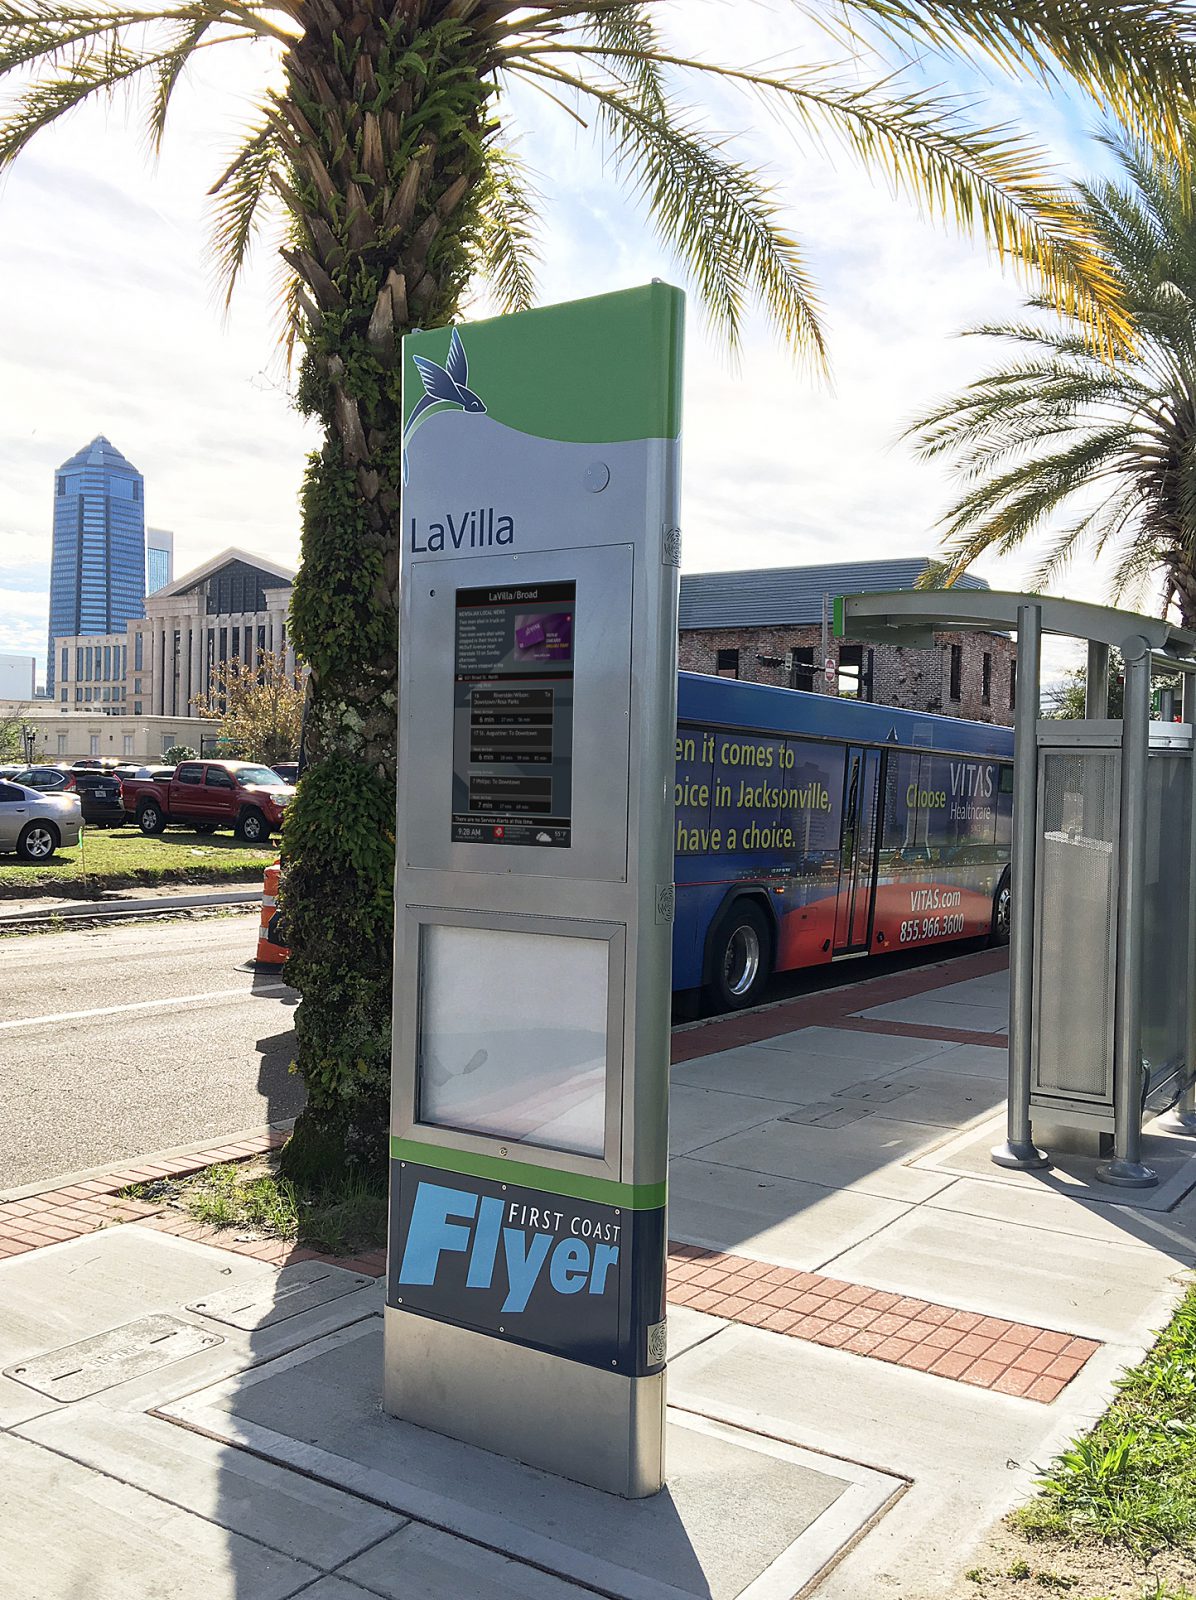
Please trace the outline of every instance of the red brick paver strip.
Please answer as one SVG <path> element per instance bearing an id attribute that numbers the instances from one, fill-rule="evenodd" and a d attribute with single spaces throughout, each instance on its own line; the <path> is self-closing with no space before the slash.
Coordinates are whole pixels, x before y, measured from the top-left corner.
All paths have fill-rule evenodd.
<path id="1" fill-rule="evenodd" d="M 676 1242 L 670 1248 L 668 1301 L 777 1333 L 1007 1395 L 1050 1404 L 1100 1347 L 1096 1341 L 978 1314 L 781 1267 L 754 1274 L 747 1259 Z"/>
<path id="2" fill-rule="evenodd" d="M 1095 1341 L 958 1309 L 699 1246 L 676 1242 L 670 1247 L 668 1300 L 738 1323 L 981 1388 L 1042 1403 L 1053 1401 L 1100 1347 Z M 280 1267 L 314 1258 L 376 1278 L 385 1272 L 385 1251 L 379 1248 L 355 1257 L 335 1257 L 284 1241 L 197 1223 L 184 1211 L 152 1201 L 121 1197 L 119 1190 L 151 1168 L 120 1168 L 109 1176 L 0 1203 L 0 1261 L 130 1220 L 194 1242 L 206 1243 Z M 230 1146 L 219 1144 L 171 1162 L 171 1173 L 179 1176 L 230 1158 Z M 287 1136 L 272 1128 L 237 1144 L 237 1160 L 276 1148 Z"/>
<path id="3" fill-rule="evenodd" d="M 230 1158 L 230 1147 L 226 1141 L 178 1156 L 115 1168 L 101 1177 L 74 1182 L 9 1201 L 0 1199 L 0 1257 L 7 1259 L 39 1247 L 95 1232 L 102 1228 L 127 1221 L 148 1222 L 173 1233 L 183 1231 L 163 1224 L 162 1217 L 171 1215 L 157 1202 L 123 1197 L 119 1192 L 132 1184 L 191 1174 Z M 266 1128 L 237 1142 L 237 1154 L 230 1159 L 243 1160 L 279 1147 L 288 1136 L 285 1130 Z M 190 1220 L 179 1212 L 180 1225 L 187 1225 Z"/>

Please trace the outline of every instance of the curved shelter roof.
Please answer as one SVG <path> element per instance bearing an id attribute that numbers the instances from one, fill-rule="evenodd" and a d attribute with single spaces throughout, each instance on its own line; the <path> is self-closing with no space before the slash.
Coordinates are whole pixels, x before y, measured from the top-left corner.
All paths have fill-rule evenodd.
<path id="1" fill-rule="evenodd" d="M 1042 631 L 1118 648 L 1128 641 L 1144 640 L 1148 648 L 1181 661 L 1196 658 L 1196 633 L 1168 621 L 1118 609 L 1044 595 L 956 587 L 942 590 L 899 590 L 841 595 L 834 602 L 834 630 L 836 637 L 867 638 L 876 642 L 924 646 L 932 642 L 931 634 L 947 630 L 1017 630 L 1019 611 L 1029 606 L 1039 609 Z"/>

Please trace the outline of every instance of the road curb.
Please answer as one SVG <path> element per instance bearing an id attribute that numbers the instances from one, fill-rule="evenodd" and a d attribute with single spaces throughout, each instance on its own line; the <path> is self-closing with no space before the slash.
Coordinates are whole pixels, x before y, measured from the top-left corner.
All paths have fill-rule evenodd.
<path id="1" fill-rule="evenodd" d="M 122 1177 L 134 1170 L 177 1163 L 221 1149 L 265 1137 L 272 1133 L 290 1133 L 296 1118 L 284 1118 L 221 1137 L 213 1136 L 177 1147 L 171 1147 L 124 1161 L 110 1161 L 100 1166 L 38 1180 L 16 1188 L 0 1190 L 0 1204 L 17 1203 L 36 1195 L 111 1179 L 117 1188 L 138 1180 L 133 1177 Z M 205 1160 L 193 1171 L 213 1163 Z"/>
<path id="2" fill-rule="evenodd" d="M 6 929 L 43 926 L 55 921 L 79 921 L 100 922 L 126 920 L 186 910 L 260 904 L 262 890 L 255 888 L 242 889 L 121 902 L 99 901 L 57 902 L 49 908 L 0 913 L 0 932 Z"/>

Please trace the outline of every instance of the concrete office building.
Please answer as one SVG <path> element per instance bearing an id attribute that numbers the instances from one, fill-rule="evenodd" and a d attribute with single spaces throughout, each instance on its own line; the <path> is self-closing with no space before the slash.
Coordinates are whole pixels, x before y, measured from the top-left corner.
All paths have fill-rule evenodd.
<path id="1" fill-rule="evenodd" d="M 174 536 L 172 531 L 150 528 L 146 532 L 146 595 L 151 594 L 170 584 L 174 576 Z"/>
<path id="2" fill-rule="evenodd" d="M 113 635 L 124 631 L 129 621 L 143 614 L 145 591 L 144 481 L 140 472 L 103 436 L 98 436 L 56 471 L 46 685 L 49 698 L 57 700 L 54 641 L 78 636 Z"/>
<path id="3" fill-rule="evenodd" d="M 0 701 L 33 701 L 36 691 L 36 658 L 32 656 L 9 654 L 0 654 Z"/>
<path id="4" fill-rule="evenodd" d="M 296 656 L 288 636 L 288 615 L 294 572 L 243 550 L 230 548 L 148 597 L 145 617 L 129 627 L 126 703 L 136 716 L 188 716 L 197 696 L 206 692 L 217 664 L 233 659 L 255 662 L 265 651 L 282 655 L 291 671 L 296 671 Z"/>
<path id="5" fill-rule="evenodd" d="M 128 630 L 119 634 L 97 635 L 78 635 L 55 641 L 56 698 L 60 710 L 94 709 L 94 714 L 121 715 L 127 710 L 127 692 Z"/>
<path id="6" fill-rule="evenodd" d="M 147 597 L 144 616 L 131 621 L 123 633 L 69 636 L 54 641 L 57 682 L 55 697 L 59 713 L 89 710 L 92 715 L 179 718 L 193 715 L 195 698 L 207 691 L 215 666 L 229 660 L 256 661 L 265 651 L 282 655 L 292 673 L 298 665 L 286 628 L 294 572 L 245 551 L 231 548 Z"/>
<path id="7" fill-rule="evenodd" d="M 913 588 L 929 563 L 922 557 L 882 561 L 681 575 L 679 661 L 683 670 L 737 677 L 747 681 L 867 700 L 881 704 L 1011 726 L 1016 698 L 1016 643 L 1005 634 L 970 632 L 936 634 L 934 648 L 920 650 L 835 639 L 829 625 L 824 656 L 823 616 L 837 595 Z M 987 589 L 983 579 L 964 577 L 961 587 Z"/>

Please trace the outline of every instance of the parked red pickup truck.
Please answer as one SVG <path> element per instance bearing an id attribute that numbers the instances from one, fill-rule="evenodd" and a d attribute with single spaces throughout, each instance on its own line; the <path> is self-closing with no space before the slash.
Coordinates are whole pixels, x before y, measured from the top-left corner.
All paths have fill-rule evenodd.
<path id="1" fill-rule="evenodd" d="M 264 843 L 281 825 L 285 806 L 296 790 L 263 764 L 239 761 L 187 761 L 179 764 L 170 779 L 122 779 L 124 811 L 135 819 L 143 835 L 157 835 L 171 823 L 186 826 L 199 833 L 211 833 L 222 827 L 232 827 L 241 839 L 250 844 Z"/>

